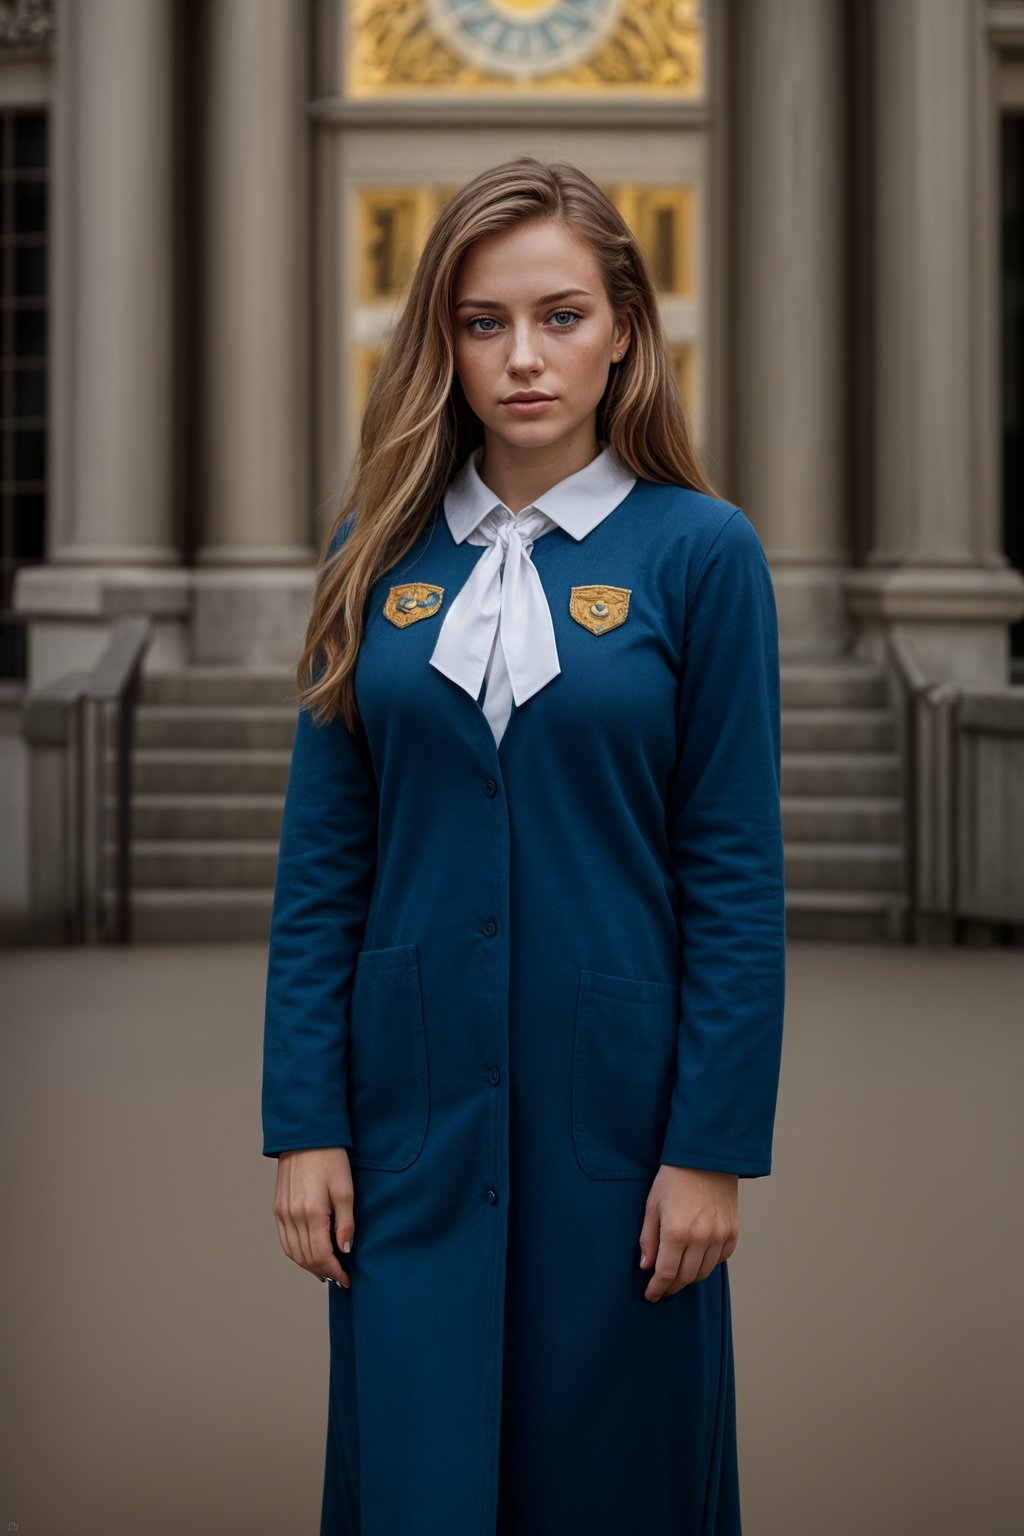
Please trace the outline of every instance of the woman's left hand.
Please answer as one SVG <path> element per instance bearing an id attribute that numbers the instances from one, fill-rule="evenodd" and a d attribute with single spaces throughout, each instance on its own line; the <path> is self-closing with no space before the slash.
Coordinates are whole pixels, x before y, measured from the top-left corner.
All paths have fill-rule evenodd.
<path id="1" fill-rule="evenodd" d="M 739 1237 L 738 1204 L 738 1176 L 730 1173 L 661 1165 L 648 1194 L 644 1222 L 640 1236 L 641 1269 L 654 1263 L 654 1273 L 644 1295 L 649 1302 L 677 1292 L 690 1283 L 706 1278 L 720 1262 L 732 1255 Z"/>

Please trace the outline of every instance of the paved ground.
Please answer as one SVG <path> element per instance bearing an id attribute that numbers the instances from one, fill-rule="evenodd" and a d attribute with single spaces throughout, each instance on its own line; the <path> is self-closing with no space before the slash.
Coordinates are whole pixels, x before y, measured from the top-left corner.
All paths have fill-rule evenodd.
<path id="1" fill-rule="evenodd" d="M 264 951 L 258 945 L 0 952 L 4 1387 L 0 1442 L 0 1529 L 24 1536 L 256 1536 L 317 1531 L 326 1413 L 326 1289 L 282 1256 L 270 1208 L 275 1164 L 261 1157 L 259 1106 Z M 1024 1507 L 1024 1336 L 1021 1321 L 1024 1040 L 1024 955 L 1018 950 L 928 950 L 791 943 L 785 1046 L 772 1177 L 742 1182 L 741 1243 L 731 1260 L 745 1536 L 1017 1536 Z"/>

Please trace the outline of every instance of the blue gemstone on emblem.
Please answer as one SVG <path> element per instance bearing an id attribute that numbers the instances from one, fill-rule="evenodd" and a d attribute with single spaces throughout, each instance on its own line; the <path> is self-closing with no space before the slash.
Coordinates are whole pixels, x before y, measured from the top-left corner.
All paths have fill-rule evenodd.
<path id="1" fill-rule="evenodd" d="M 437 591 L 431 591 L 423 600 L 418 599 L 412 594 L 407 594 L 396 602 L 396 606 L 399 610 L 407 612 L 417 608 L 435 608 L 441 599 Z"/>

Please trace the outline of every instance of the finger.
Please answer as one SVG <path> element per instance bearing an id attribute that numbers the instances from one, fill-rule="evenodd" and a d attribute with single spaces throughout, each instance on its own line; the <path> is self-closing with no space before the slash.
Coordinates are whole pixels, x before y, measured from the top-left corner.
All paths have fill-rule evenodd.
<path id="1" fill-rule="evenodd" d="M 701 1244 L 688 1246 L 680 1267 L 679 1276 L 667 1294 L 671 1294 L 708 1277 L 720 1261 L 721 1251 L 719 1244 L 710 1244 L 704 1247 L 701 1255 Z"/>
<path id="2" fill-rule="evenodd" d="M 713 1243 L 705 1236 L 697 1236 L 690 1239 L 682 1256 L 679 1271 L 679 1278 L 682 1286 L 694 1283 L 700 1278 L 709 1248 L 717 1252 L 718 1245 Z"/>
<path id="3" fill-rule="evenodd" d="M 292 1171 L 289 1160 L 283 1159 L 278 1162 L 278 1171 L 273 1204 L 273 1210 L 281 1247 L 287 1258 L 301 1266 L 302 1262 L 301 1245 L 290 1197 L 291 1175 Z"/>
<path id="4" fill-rule="evenodd" d="M 308 1208 L 298 1203 L 291 1204 L 286 1200 L 279 1206 L 279 1218 L 285 1234 L 283 1245 L 288 1257 L 299 1266 L 313 1273 L 319 1273 L 313 1255 L 309 1229 L 311 1217 Z"/>
<path id="5" fill-rule="evenodd" d="M 303 1260 L 300 1237 L 296 1223 L 286 1214 L 279 1219 L 279 1228 L 283 1231 L 282 1246 L 287 1257 L 302 1268 Z"/>
<path id="6" fill-rule="evenodd" d="M 656 1205 L 652 1205 L 645 1211 L 645 1218 L 639 1238 L 640 1256 L 640 1269 L 648 1268 L 654 1261 L 658 1248 L 660 1225 L 659 1213 Z"/>
<path id="7" fill-rule="evenodd" d="M 655 1261 L 654 1272 L 645 1291 L 645 1299 L 656 1301 L 661 1298 L 677 1275 L 684 1250 L 683 1240 L 675 1234 L 667 1236 L 663 1229 Z"/>
<path id="8" fill-rule="evenodd" d="M 332 1221 L 333 1229 L 333 1239 L 336 1249 L 343 1254 L 351 1251 L 355 1235 L 355 1227 L 352 1192 L 348 1191 L 334 1197 Z"/>
<path id="9" fill-rule="evenodd" d="M 724 1252 L 720 1245 L 710 1244 L 706 1252 L 704 1259 L 695 1278 L 697 1282 L 708 1278 L 721 1261 Z"/>
<path id="10" fill-rule="evenodd" d="M 292 1257 L 289 1251 L 287 1230 L 284 1219 L 275 1206 L 274 1213 L 274 1217 L 279 1239 L 280 1246 L 287 1257 Z"/>
<path id="11" fill-rule="evenodd" d="M 330 1212 L 322 1213 L 305 1209 L 300 1215 L 296 1224 L 302 1256 L 302 1266 L 318 1276 L 323 1273 L 317 1253 L 317 1237 L 321 1224 L 329 1222 Z"/>
<path id="12" fill-rule="evenodd" d="M 314 1259 L 318 1272 L 346 1288 L 350 1288 L 350 1278 L 337 1255 L 333 1240 L 332 1229 L 332 1213 L 329 1212 L 321 1225 L 311 1227 L 311 1234 Z"/>
<path id="13" fill-rule="evenodd" d="M 329 1187 L 328 1194 L 331 1205 L 330 1242 L 332 1255 L 346 1281 L 338 1282 L 350 1286 L 351 1280 L 343 1261 L 343 1255 L 350 1252 L 353 1246 L 355 1234 L 354 1207 L 354 1187 L 350 1176 L 333 1182 Z"/>

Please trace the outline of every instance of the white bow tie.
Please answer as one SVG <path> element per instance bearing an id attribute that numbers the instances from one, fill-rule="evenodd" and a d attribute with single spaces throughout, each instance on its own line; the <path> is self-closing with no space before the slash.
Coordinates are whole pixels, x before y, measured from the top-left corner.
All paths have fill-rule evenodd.
<path id="1" fill-rule="evenodd" d="M 448 609 L 429 662 L 465 690 L 475 700 L 479 697 L 497 629 L 516 705 L 520 706 L 560 672 L 553 624 L 543 585 L 529 555 L 535 538 L 556 524 L 539 509 L 531 508 L 512 520 L 498 509 L 487 514 L 469 537 L 471 542 L 488 545 Z"/>

